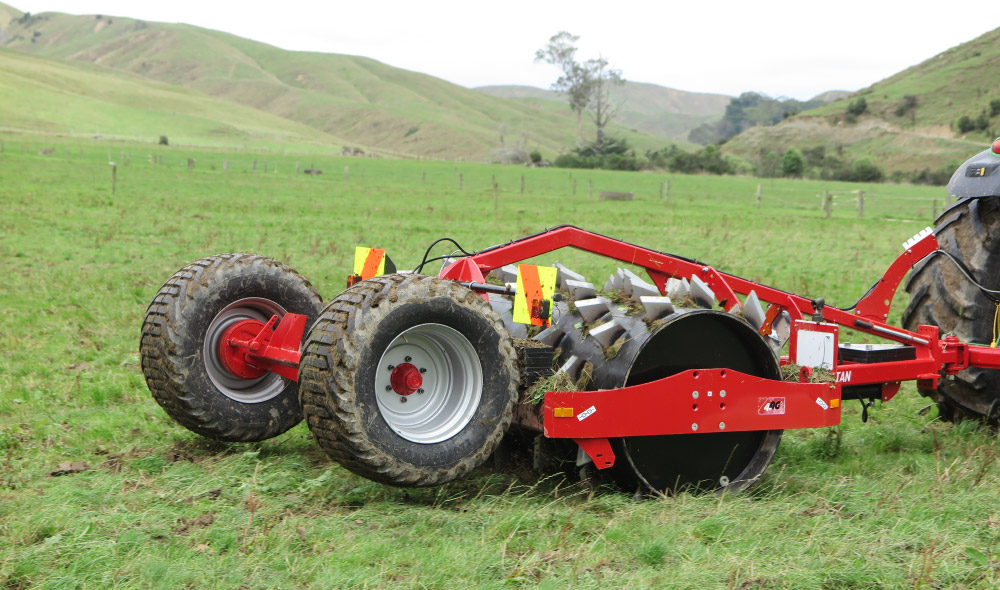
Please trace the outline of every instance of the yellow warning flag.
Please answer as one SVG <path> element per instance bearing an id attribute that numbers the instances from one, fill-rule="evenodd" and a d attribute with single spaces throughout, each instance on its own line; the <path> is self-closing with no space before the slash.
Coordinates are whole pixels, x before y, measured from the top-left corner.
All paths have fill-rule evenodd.
<path id="1" fill-rule="evenodd" d="M 513 311 L 513 320 L 519 323 L 531 325 L 548 326 L 550 320 L 531 316 L 533 304 L 547 303 L 547 307 L 551 310 L 552 300 L 555 290 L 558 269 L 554 267 L 527 265 L 518 265 L 517 283 Z"/>
<path id="2" fill-rule="evenodd" d="M 385 266 L 385 250 L 374 248 L 356 247 L 354 266 L 354 275 L 360 275 L 363 280 L 384 274 Z"/>

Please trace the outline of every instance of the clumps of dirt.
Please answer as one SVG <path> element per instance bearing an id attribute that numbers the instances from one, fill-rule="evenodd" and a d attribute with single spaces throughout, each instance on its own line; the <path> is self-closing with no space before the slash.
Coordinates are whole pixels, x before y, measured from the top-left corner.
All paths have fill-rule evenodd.
<path id="1" fill-rule="evenodd" d="M 678 299 L 673 301 L 675 307 L 684 308 L 693 308 L 702 307 L 699 303 L 694 300 L 690 294 L 685 294 Z"/>
<path id="2" fill-rule="evenodd" d="M 610 346 L 602 347 L 603 354 L 606 359 L 611 359 L 616 357 L 622 346 L 624 346 L 629 340 L 627 331 Z"/>
<path id="3" fill-rule="evenodd" d="M 543 348 L 547 346 L 547 345 L 539 341 L 528 338 L 512 338 L 515 349 L 522 348 Z"/>
<path id="4" fill-rule="evenodd" d="M 541 404 L 544 400 L 545 393 L 549 391 L 580 391 L 576 384 L 567 372 L 557 372 L 547 377 L 536 381 L 528 390 L 526 396 L 527 401 L 534 405 Z M 581 370 L 581 376 L 584 374 L 585 370 Z M 591 370 L 588 376 L 592 375 L 592 365 Z"/>
<path id="5" fill-rule="evenodd" d="M 583 391 L 589 388 L 593 381 L 594 366 L 591 362 L 587 361 L 581 369 L 580 373 L 575 383 L 576 391 Z"/>
<path id="6" fill-rule="evenodd" d="M 54 477 L 57 476 L 69 475 L 79 473 L 90 469 L 90 465 L 86 462 L 80 461 L 75 461 L 71 462 L 66 462 L 60 463 L 56 469 L 50 472 L 50 475 Z"/>
<path id="7" fill-rule="evenodd" d="M 172 530 L 177 535 L 182 536 L 187 535 L 190 530 L 195 527 L 207 527 L 214 523 L 215 518 L 213 514 L 209 513 L 205 513 L 191 519 L 183 518 L 179 519 L 179 525 Z"/>
<path id="8" fill-rule="evenodd" d="M 623 312 L 628 316 L 636 316 L 644 313 L 644 309 L 638 301 L 626 295 L 622 289 L 614 289 L 609 291 L 603 291 L 602 295 L 610 300 L 613 304 L 617 305 L 619 310 Z"/>
<path id="9" fill-rule="evenodd" d="M 836 377 L 831 371 L 821 368 L 811 368 L 807 383 L 836 383 Z M 800 382 L 800 378 L 803 367 L 799 365 L 791 363 L 780 367 L 783 381 L 790 382 Z"/>

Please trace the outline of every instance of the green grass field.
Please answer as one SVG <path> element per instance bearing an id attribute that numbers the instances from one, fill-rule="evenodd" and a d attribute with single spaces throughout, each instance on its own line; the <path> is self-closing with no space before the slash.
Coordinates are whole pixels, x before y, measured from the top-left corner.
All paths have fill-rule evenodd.
<path id="1" fill-rule="evenodd" d="M 227 445 L 202 439 L 172 422 L 150 397 L 138 365 L 139 328 L 149 299 L 174 271 L 196 258 L 219 252 L 250 251 L 281 259 L 309 277 L 328 301 L 341 290 L 357 245 L 385 247 L 401 269 L 413 267 L 433 239 L 450 235 L 470 251 L 568 222 L 638 244 L 704 260 L 720 269 L 842 306 L 852 304 L 894 259 L 903 241 L 932 222 L 933 209 L 946 205 L 942 188 L 524 168 L 452 163 L 330 157 L 315 154 L 200 151 L 98 141 L 86 142 L 0 135 L 0 258 L 5 266 L 0 299 L 0 583 L 4 590 L 72 588 L 620 588 L 994 588 L 1000 580 L 997 435 L 970 425 L 942 424 L 910 385 L 862 426 L 858 405 L 848 403 L 841 428 L 787 433 L 765 480 L 745 495 L 689 495 L 644 502 L 601 489 L 595 494 L 558 476 L 532 480 L 483 467 L 468 478 L 434 489 L 395 489 L 366 481 L 327 460 L 302 425 L 264 444 Z M 615 265 L 576 251 L 560 251 L 540 261 L 560 261 L 602 283 Z M 634 191 L 632 202 L 599 202 L 600 190 Z M 817 194 L 836 191 L 832 219 L 825 219 Z M 866 191 L 864 217 L 858 220 L 855 190 Z M 294 175 L 296 166 L 322 168 L 320 176 Z M 109 157 L 117 163 L 117 188 L 112 195 Z M 894 303 L 894 322 L 905 304 L 904 294 Z M 668 202 L 660 194 L 663 180 L 670 181 Z M 753 195 L 762 183 L 761 208 Z"/>

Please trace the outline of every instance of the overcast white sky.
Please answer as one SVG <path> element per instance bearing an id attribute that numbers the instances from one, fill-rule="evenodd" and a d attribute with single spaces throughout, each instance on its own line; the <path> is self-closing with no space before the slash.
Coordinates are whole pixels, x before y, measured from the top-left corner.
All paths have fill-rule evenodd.
<path id="1" fill-rule="evenodd" d="M 1000 26 L 1000 8 L 993 3 L 971 2 L 848 0 L 839 2 L 795 1 L 687 1 L 627 2 L 578 0 L 574 2 L 399 0 L 324 1 L 288 0 L 225 2 L 182 0 L 1 0 L 22 11 L 125 16 L 154 21 L 181 22 L 228 32 L 287 49 L 367 56 L 397 67 L 423 72 L 468 87 L 496 84 L 522 84 L 546 88 L 559 75 L 554 67 L 533 62 L 534 52 L 562 29 L 580 36 L 578 60 L 603 54 L 631 81 L 648 82 L 682 90 L 736 95 L 749 90 L 804 100 L 827 90 L 857 90 Z"/>

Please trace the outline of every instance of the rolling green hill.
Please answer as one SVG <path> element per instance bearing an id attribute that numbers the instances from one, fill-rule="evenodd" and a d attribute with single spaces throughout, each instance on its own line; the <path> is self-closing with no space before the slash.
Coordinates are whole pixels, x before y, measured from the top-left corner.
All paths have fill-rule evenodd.
<path id="1" fill-rule="evenodd" d="M 908 173 L 924 169 L 941 170 L 951 167 L 982 148 L 1000 132 L 1000 102 L 995 109 L 989 103 L 1000 100 L 1000 28 L 947 51 L 831 104 L 799 114 L 776 126 L 750 129 L 726 143 L 724 150 L 753 160 L 770 150 L 780 153 L 792 145 L 801 149 L 819 146 L 850 159 L 868 157 L 889 172 L 898 171 Z M 955 124 L 964 115 L 974 121 L 979 118 L 985 126 L 962 134 Z M 849 104 L 863 98 L 866 105 L 864 112 L 853 117 L 846 112 Z"/>
<path id="2" fill-rule="evenodd" d="M 612 103 L 618 105 L 617 120 L 623 125 L 656 136 L 686 142 L 689 132 L 700 124 L 717 120 L 722 116 L 732 97 L 716 94 L 688 92 L 646 83 L 627 81 L 623 86 L 614 88 L 612 92 Z M 541 100 L 558 101 L 565 106 L 565 98 L 558 92 L 526 86 L 504 85 L 475 88 L 480 92 L 494 96 L 524 100 Z"/>
<path id="3" fill-rule="evenodd" d="M 290 51 L 216 31 L 180 24 L 155 23 L 120 17 L 67 15 L 54 12 L 23 16 L 11 7 L 0 4 L 0 10 L 12 15 L 0 36 L 3 46 L 16 51 L 95 66 L 189 89 L 306 125 L 348 144 L 384 152 L 425 157 L 486 160 L 500 147 L 538 149 L 548 158 L 575 144 L 577 125 L 569 112 L 488 96 L 424 74 L 398 69 L 365 57 Z M 639 150 L 663 147 L 665 140 L 618 125 L 611 133 L 624 136 Z"/>
<path id="4" fill-rule="evenodd" d="M 300 149 L 339 144 L 339 138 L 293 121 L 206 96 L 194 91 L 103 70 L 96 67 L 74 64 L 0 49 L 0 131 L 77 136 L 100 136 L 128 140 L 155 142 L 164 134 L 172 143 L 238 147 L 286 147 L 293 145 Z"/>

